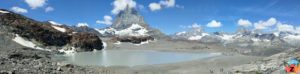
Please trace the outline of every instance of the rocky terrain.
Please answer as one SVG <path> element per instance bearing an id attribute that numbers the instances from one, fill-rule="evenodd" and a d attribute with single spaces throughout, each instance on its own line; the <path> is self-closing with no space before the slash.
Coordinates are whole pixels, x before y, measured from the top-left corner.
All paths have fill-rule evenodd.
<path id="1" fill-rule="evenodd" d="M 143 17 L 144 16 L 139 15 L 139 14 L 135 8 L 133 8 L 127 7 L 125 10 L 120 12 L 116 17 L 116 19 L 111 26 L 105 29 L 96 29 L 102 36 L 107 37 L 113 37 L 115 41 L 116 40 L 123 42 L 127 42 L 137 44 L 141 44 L 139 43 L 144 42 L 150 40 L 150 41 L 155 39 L 166 38 L 166 37 L 163 33 L 156 29 L 150 27 L 145 21 Z"/>
<path id="2" fill-rule="evenodd" d="M 12 38 L 16 37 L 24 41 L 25 39 L 27 42 L 31 42 L 36 45 L 32 47 L 39 47 L 45 49 L 56 50 L 56 51 L 61 49 L 51 48 L 51 46 L 60 47 L 64 47 L 68 48 L 72 47 L 76 48 L 74 50 L 77 51 L 91 51 L 95 49 L 99 50 L 103 49 L 102 41 L 101 40 L 96 34 L 84 32 L 82 33 L 78 33 L 69 28 L 57 25 L 52 25 L 54 24 L 40 22 L 15 13 L 4 10 L 0 11 L 5 11 L 9 13 L 0 13 L 0 26 L 2 27 L 1 31 L 12 34 L 16 34 L 10 38 Z M 21 43 L 23 41 L 17 40 L 15 41 Z M 72 50 L 74 49 L 65 49 L 68 50 Z"/>
<path id="3" fill-rule="evenodd" d="M 0 8 L 0 61 L 0 74 L 33 74 L 40 73 L 51 74 L 55 73 L 60 74 L 95 74 L 99 73 L 110 74 L 177 74 L 198 74 L 200 68 L 203 74 L 212 73 L 212 69 L 223 70 L 218 74 L 229 73 L 247 73 L 251 74 L 255 73 L 272 74 L 278 74 L 280 73 L 283 62 L 293 57 L 298 56 L 299 50 L 294 50 L 299 48 L 300 35 L 295 33 L 287 32 L 281 32 L 263 33 L 241 29 L 232 34 L 219 32 L 209 33 L 204 32 L 201 27 L 195 28 L 188 31 L 180 32 L 170 36 L 165 35 L 157 29 L 152 28 L 147 24 L 142 16 L 133 8 L 126 7 L 126 9 L 116 16 L 116 19 L 112 26 L 104 29 L 96 29 L 85 26 L 78 27 L 59 24 L 50 21 L 46 22 L 42 22 L 31 19 L 19 14 L 14 13 Z M 206 60 L 196 61 L 181 64 L 159 65 L 129 68 L 119 67 L 112 69 L 108 67 L 94 67 L 78 66 L 70 64 L 64 64 L 53 60 L 52 56 L 63 52 L 67 53 L 72 52 L 81 52 L 98 50 L 102 50 L 107 42 L 107 49 L 139 49 L 152 50 L 175 51 L 185 51 L 189 52 L 204 51 L 212 51 L 225 53 L 224 58 L 218 58 Z M 210 65 L 211 63 L 215 63 L 213 68 Z M 257 59 L 261 57 L 265 57 L 262 59 Z M 221 68 L 217 66 L 223 66 Z M 228 68 L 225 70 L 222 68 Z"/>

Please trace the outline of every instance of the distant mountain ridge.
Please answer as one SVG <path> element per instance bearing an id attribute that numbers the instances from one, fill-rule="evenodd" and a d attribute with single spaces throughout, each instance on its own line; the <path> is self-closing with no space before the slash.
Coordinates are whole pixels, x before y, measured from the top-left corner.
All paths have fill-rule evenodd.
<path id="1" fill-rule="evenodd" d="M 231 34 L 219 32 L 215 32 L 210 34 L 205 32 L 201 30 L 193 29 L 194 30 L 180 32 L 173 34 L 172 37 L 174 39 L 188 40 L 204 42 L 212 42 L 212 41 L 216 43 L 231 43 L 242 42 L 246 43 L 263 42 L 268 42 L 272 44 L 281 43 L 286 43 L 292 45 L 298 45 L 294 42 L 300 41 L 300 35 L 296 33 L 286 32 L 280 32 L 280 31 L 268 33 L 259 33 L 255 32 L 245 29 L 240 29 L 235 33 Z"/>

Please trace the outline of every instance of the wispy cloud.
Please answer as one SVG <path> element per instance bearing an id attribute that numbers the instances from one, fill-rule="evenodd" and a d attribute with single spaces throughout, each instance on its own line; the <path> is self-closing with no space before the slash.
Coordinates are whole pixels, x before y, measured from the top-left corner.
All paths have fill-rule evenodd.
<path id="1" fill-rule="evenodd" d="M 15 6 L 11 8 L 12 11 L 18 13 L 28 13 L 28 10 L 20 7 Z"/>

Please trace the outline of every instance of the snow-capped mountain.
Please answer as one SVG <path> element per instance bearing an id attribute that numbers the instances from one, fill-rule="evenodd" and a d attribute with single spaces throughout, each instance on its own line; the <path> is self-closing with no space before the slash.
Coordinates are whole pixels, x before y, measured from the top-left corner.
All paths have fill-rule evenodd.
<path id="1" fill-rule="evenodd" d="M 109 37 L 117 37 L 117 39 L 121 39 L 118 41 L 127 41 L 122 39 L 135 39 L 137 38 L 138 40 L 146 38 L 148 41 L 148 39 L 152 40 L 155 38 L 160 38 L 165 36 L 163 33 L 156 29 L 149 27 L 149 26 L 145 21 L 143 17 L 144 16 L 139 15 L 137 10 L 133 8 L 131 8 L 127 6 L 127 8 L 119 13 L 116 17 L 115 21 L 113 23 L 110 27 L 103 29 L 93 29 L 99 32 L 102 36 Z M 129 42 L 134 41 L 136 40 L 129 40 Z M 139 41 L 140 42 L 133 42 L 135 43 L 139 43 L 143 41 Z M 142 40 L 144 41 L 146 40 Z"/>
<path id="2" fill-rule="evenodd" d="M 254 32 L 250 30 L 244 29 L 238 29 L 236 33 L 231 34 L 218 32 L 212 33 L 213 34 L 206 33 L 200 29 L 191 29 L 193 30 L 180 32 L 174 34 L 173 37 L 173 39 L 180 39 L 197 41 L 204 42 L 222 42 L 223 44 L 234 43 L 248 43 L 255 44 L 266 43 L 270 43 L 271 45 L 278 44 L 287 43 L 292 45 L 296 45 L 298 41 L 299 43 L 300 41 L 300 35 L 295 33 L 287 32 L 278 32 L 264 33 Z"/>
<path id="3" fill-rule="evenodd" d="M 176 39 L 180 39 L 195 40 L 201 40 L 204 36 L 208 36 L 210 34 L 203 32 L 201 28 L 192 28 L 191 30 L 187 31 L 180 32 L 176 33 L 174 37 L 172 37 Z"/>
<path id="4" fill-rule="evenodd" d="M 122 11 L 117 15 L 116 19 L 111 26 L 105 29 L 96 29 L 98 32 L 105 36 L 132 36 L 137 37 L 152 36 L 152 37 L 159 34 L 164 35 L 158 30 L 154 29 L 150 27 L 149 26 L 145 21 L 143 17 L 144 16 L 139 15 L 137 10 L 133 8 L 127 7 L 126 9 Z"/>

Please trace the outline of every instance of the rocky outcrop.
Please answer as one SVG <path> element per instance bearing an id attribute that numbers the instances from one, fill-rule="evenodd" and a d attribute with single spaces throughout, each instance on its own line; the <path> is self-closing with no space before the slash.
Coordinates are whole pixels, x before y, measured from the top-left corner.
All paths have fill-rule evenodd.
<path id="1" fill-rule="evenodd" d="M 135 44 L 141 44 L 141 42 L 149 41 L 153 41 L 155 39 L 152 37 L 149 36 L 145 37 L 115 37 L 114 40 L 122 42 L 127 42 Z"/>
<path id="2" fill-rule="evenodd" d="M 138 24 L 143 27 L 148 28 L 148 25 L 144 20 L 143 16 L 139 15 L 138 11 L 136 9 L 132 8 L 131 8 L 127 6 L 125 10 L 121 11 L 117 16 L 115 21 L 113 23 L 111 27 L 117 30 L 121 30 L 125 29 L 129 27 L 133 24 Z"/>
<path id="3" fill-rule="evenodd" d="M 111 26 L 105 29 L 95 29 L 102 35 L 100 36 L 109 37 L 115 37 L 114 40 L 120 40 L 120 42 L 130 42 L 135 44 L 142 43 L 140 42 L 151 40 L 163 38 L 167 38 L 160 30 L 149 27 L 149 26 L 145 21 L 143 17 L 144 16 L 141 16 L 135 8 L 126 7 L 126 9 L 120 12 L 116 17 L 116 18 Z"/>
<path id="4" fill-rule="evenodd" d="M 100 37 L 99 39 L 97 35 L 88 33 L 78 33 L 73 35 L 72 36 L 72 37 L 70 41 L 70 44 L 76 48 L 86 49 L 88 50 L 75 50 L 78 51 L 93 51 L 93 49 L 99 49 L 97 50 L 103 49 L 103 45 L 101 40 Z"/>
<path id="5" fill-rule="evenodd" d="M 69 28 L 76 32 L 81 33 L 79 32 L 83 32 L 84 34 L 84 32 L 96 34 L 98 36 L 104 37 L 103 36 L 103 35 L 98 32 L 98 31 L 93 28 L 91 28 L 87 26 L 82 26 L 78 27 L 74 26 L 70 26 L 62 25 Z"/>
<path id="6" fill-rule="evenodd" d="M 10 13 L 0 13 L 0 26 L 5 27 L 3 26 L 8 27 L 6 30 L 8 32 L 19 35 L 20 36 L 29 40 L 30 41 L 37 43 L 35 44 L 44 47 L 51 46 L 55 46 L 62 47 L 68 45 L 72 45 L 73 47 L 77 47 L 81 48 L 86 51 L 91 51 L 89 50 L 96 49 L 100 50 L 103 48 L 101 39 L 99 39 L 99 37 L 93 34 L 89 33 L 74 33 L 74 31 L 67 27 L 61 26 L 55 26 L 67 30 L 64 32 L 60 31 L 54 28 L 52 24 L 44 22 L 39 22 L 16 13 L 10 12 L 6 10 L 2 10 L 0 11 L 5 11 Z M 87 41 L 91 41 L 92 42 L 87 42 Z M 78 40 L 80 41 L 75 41 Z"/>
<path id="7" fill-rule="evenodd" d="M 284 70 L 285 66 L 284 68 L 285 65 L 284 64 L 293 58 L 297 58 L 300 59 L 299 56 L 299 50 L 297 51 L 292 50 L 294 49 L 289 49 L 288 51 L 279 53 L 265 58 L 264 59 L 255 61 L 249 64 L 246 64 L 238 66 L 233 67 L 231 70 L 233 74 L 242 74 L 240 73 L 245 74 L 282 74 L 282 71 L 284 74 Z"/>

